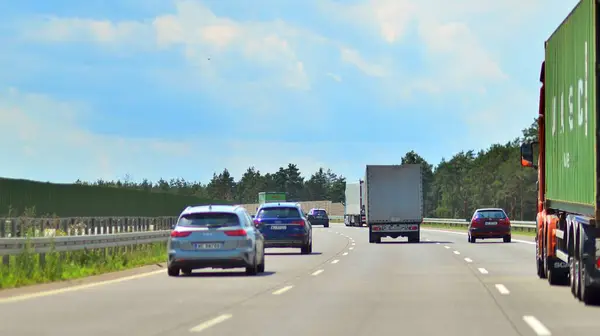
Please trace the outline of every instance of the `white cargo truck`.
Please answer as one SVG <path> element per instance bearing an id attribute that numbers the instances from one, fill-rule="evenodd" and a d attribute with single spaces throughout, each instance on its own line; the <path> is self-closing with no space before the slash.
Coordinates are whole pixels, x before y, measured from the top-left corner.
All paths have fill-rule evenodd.
<path id="1" fill-rule="evenodd" d="M 420 242 L 420 230 L 423 219 L 423 201 L 422 168 L 420 164 L 406 164 L 402 165 L 367 165 L 364 182 L 365 192 L 365 207 L 366 221 L 369 231 L 369 243 L 380 243 L 383 237 L 397 238 L 402 237 L 407 237 L 409 242 Z"/>
<path id="2" fill-rule="evenodd" d="M 352 183 L 346 183 L 344 209 L 345 210 L 344 217 L 344 222 L 346 226 L 362 226 L 364 219 L 363 191 L 363 181 Z"/>

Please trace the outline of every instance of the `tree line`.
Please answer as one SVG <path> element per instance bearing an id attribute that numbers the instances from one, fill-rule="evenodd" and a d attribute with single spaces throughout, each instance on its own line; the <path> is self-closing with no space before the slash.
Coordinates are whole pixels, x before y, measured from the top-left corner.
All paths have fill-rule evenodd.
<path id="1" fill-rule="evenodd" d="M 424 208 L 426 217 L 461 218 L 470 217 L 474 209 L 481 207 L 500 207 L 505 209 L 511 218 L 521 220 L 534 220 L 536 211 L 536 170 L 522 168 L 519 163 L 520 143 L 525 139 L 537 139 L 537 119 L 527 128 L 523 130 L 523 136 L 503 144 L 494 144 L 490 148 L 476 152 L 472 150 L 459 152 L 449 159 L 444 159 L 435 167 L 414 151 L 407 152 L 400 163 L 422 163 L 424 171 Z M 280 167 L 277 172 L 264 174 L 253 167 L 248 168 L 237 182 L 226 168 L 219 174 L 214 173 L 212 178 L 207 184 L 179 179 L 133 182 L 126 175 L 125 180 L 85 182 L 79 180 L 74 183 L 122 188 L 132 188 L 155 192 L 164 192 L 185 195 L 191 195 L 207 199 L 219 199 L 228 200 L 238 203 L 256 203 L 259 191 L 284 191 L 288 193 L 288 199 L 295 201 L 308 201 L 329 200 L 333 202 L 343 202 L 346 178 L 331 171 L 321 168 L 306 179 L 302 177 L 297 165 L 290 163 L 285 167 Z"/>

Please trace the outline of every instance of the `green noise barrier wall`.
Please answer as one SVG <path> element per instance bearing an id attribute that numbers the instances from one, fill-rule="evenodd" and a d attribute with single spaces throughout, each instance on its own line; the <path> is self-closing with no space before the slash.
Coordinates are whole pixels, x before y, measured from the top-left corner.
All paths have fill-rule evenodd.
<path id="1" fill-rule="evenodd" d="M 177 216 L 187 205 L 212 204 L 233 204 L 227 201 L 202 199 L 194 196 L 186 196 L 167 193 L 109 187 L 92 186 L 72 184 L 58 184 L 16 179 L 0 178 L 0 216 L 7 215 L 11 206 L 13 210 L 12 216 L 20 216 L 26 208 L 35 207 L 36 216 L 51 214 L 63 217 L 142 216 L 152 217 L 157 216 Z"/>

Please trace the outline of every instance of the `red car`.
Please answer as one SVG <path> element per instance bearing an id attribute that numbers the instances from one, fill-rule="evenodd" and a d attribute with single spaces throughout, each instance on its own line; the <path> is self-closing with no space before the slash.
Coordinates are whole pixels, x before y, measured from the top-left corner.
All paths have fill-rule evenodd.
<path id="1" fill-rule="evenodd" d="M 468 241 L 471 243 L 475 243 L 477 239 L 503 238 L 504 243 L 511 243 L 511 225 L 510 220 L 504 210 L 500 208 L 483 208 L 475 210 L 468 227 Z"/>

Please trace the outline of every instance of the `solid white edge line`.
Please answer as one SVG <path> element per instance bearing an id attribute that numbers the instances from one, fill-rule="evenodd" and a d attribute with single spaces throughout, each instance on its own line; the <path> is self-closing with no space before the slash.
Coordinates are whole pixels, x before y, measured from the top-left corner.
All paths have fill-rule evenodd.
<path id="1" fill-rule="evenodd" d="M 272 294 L 274 295 L 278 295 L 282 294 L 286 292 L 292 288 L 294 287 L 291 285 L 289 286 L 287 286 L 273 292 Z"/>
<path id="2" fill-rule="evenodd" d="M 339 259 L 335 259 L 337 260 L 333 260 L 331 263 L 331 264 L 335 264 L 339 262 Z"/>
<path id="3" fill-rule="evenodd" d="M 488 274 L 489 272 L 484 268 L 478 268 L 479 272 L 483 274 Z"/>
<path id="4" fill-rule="evenodd" d="M 162 273 L 166 274 L 166 270 L 157 270 L 151 272 L 134 275 L 116 279 L 97 282 L 69 287 L 46 291 L 3 298 L 0 298 L 0 304 L 5 303 L 15 302 L 22 301 L 29 299 L 54 295 L 76 291 L 106 285 L 128 281 L 142 278 Z"/>
<path id="5" fill-rule="evenodd" d="M 542 336 L 549 336 L 552 334 L 551 333 L 538 319 L 533 316 L 523 316 L 523 320 L 532 328 L 537 335 Z"/>
<path id="6" fill-rule="evenodd" d="M 473 261 L 473 260 L 467 257 L 463 259 L 465 260 L 465 261 L 469 263 L 472 263 Z"/>
<path id="7" fill-rule="evenodd" d="M 316 276 L 322 273 L 323 272 L 325 271 L 323 269 L 319 269 L 321 270 L 318 270 L 312 273 L 312 276 Z"/>
<path id="8" fill-rule="evenodd" d="M 201 332 L 215 325 L 223 322 L 231 318 L 233 316 L 230 314 L 223 314 L 210 320 L 204 322 L 196 326 L 189 330 L 191 332 Z"/>
<path id="9" fill-rule="evenodd" d="M 459 232 L 442 230 L 434 229 L 423 228 L 420 230 L 435 232 L 447 233 L 454 234 L 463 235 L 467 235 L 467 233 L 463 232 Z M 517 242 L 532 245 L 536 245 L 536 243 L 535 242 L 522 240 L 516 239 L 512 239 L 513 242 Z"/>
<path id="10" fill-rule="evenodd" d="M 499 294 L 506 295 L 510 294 L 510 291 L 502 284 L 495 284 L 496 289 L 501 293 Z"/>

